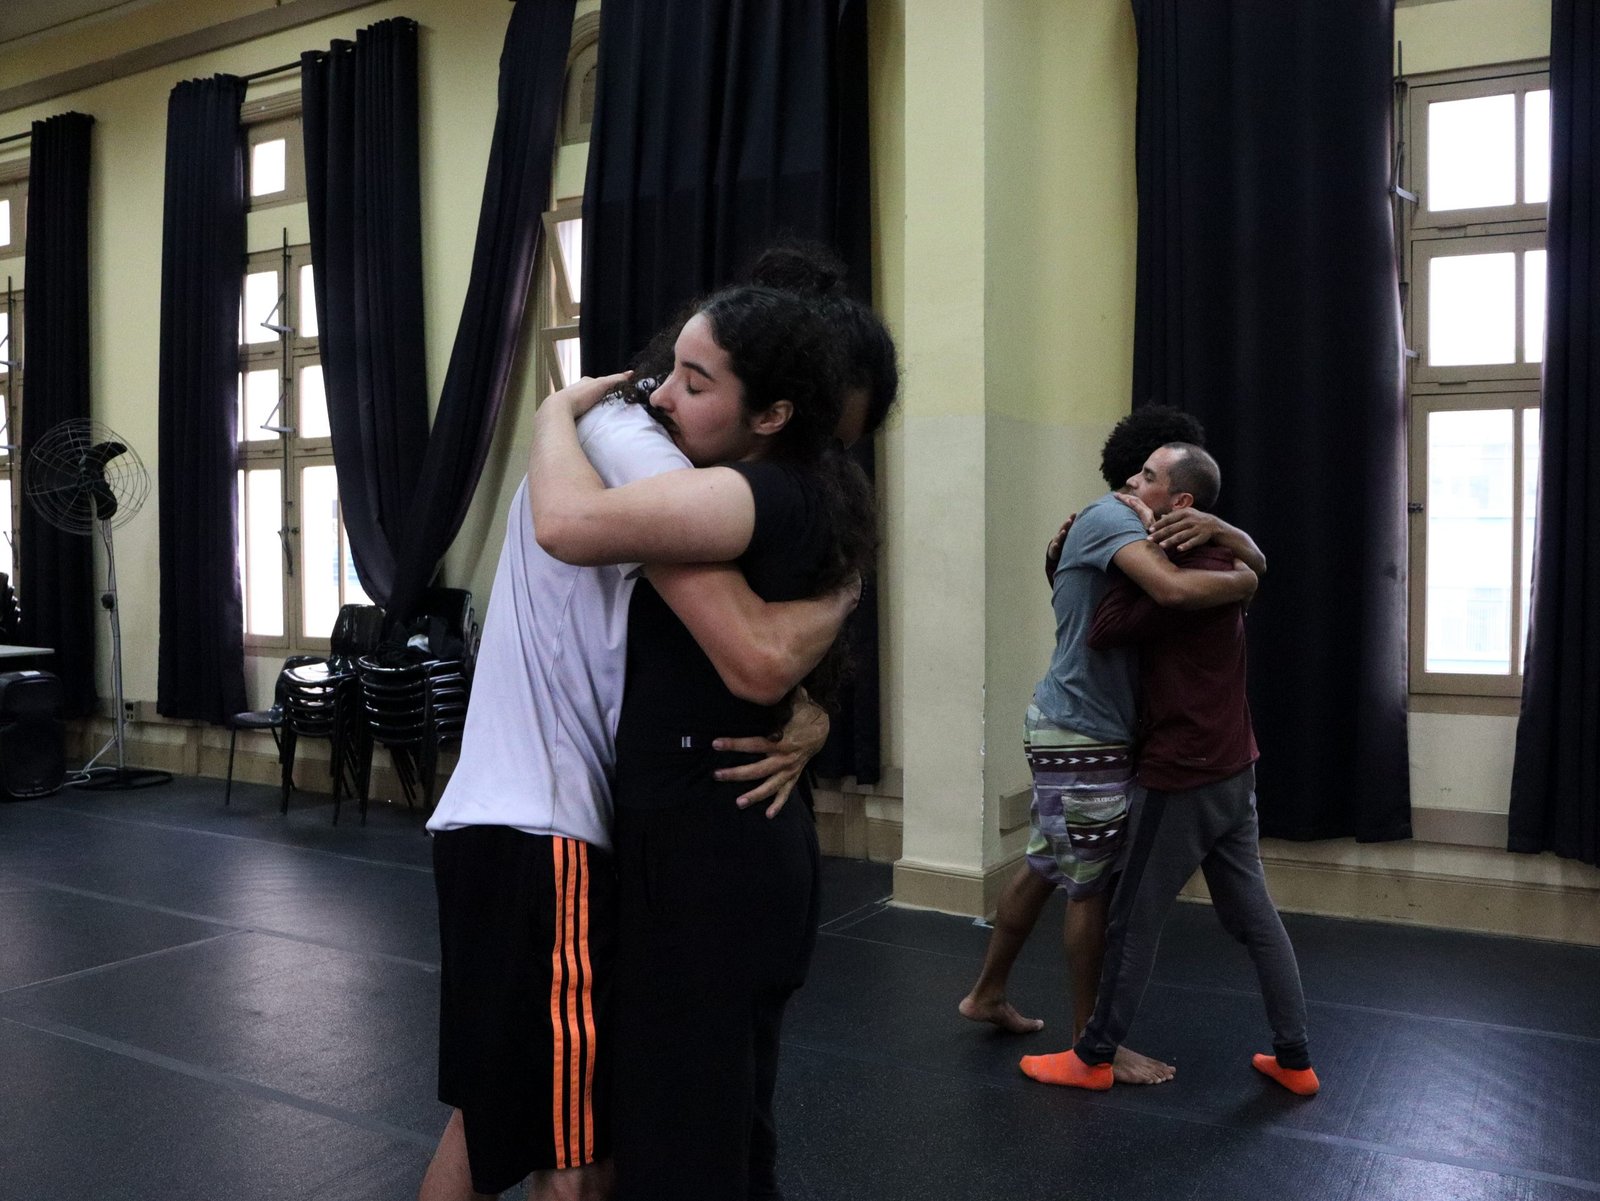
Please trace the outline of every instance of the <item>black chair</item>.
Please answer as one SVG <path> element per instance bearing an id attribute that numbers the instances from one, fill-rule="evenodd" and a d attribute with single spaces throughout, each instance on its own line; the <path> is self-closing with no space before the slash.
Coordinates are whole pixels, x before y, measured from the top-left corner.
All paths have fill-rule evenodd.
<path id="1" fill-rule="evenodd" d="M 319 656 L 297 655 L 286 659 L 275 684 L 273 705 L 269 709 L 237 713 L 228 718 L 226 723 L 230 730 L 230 748 L 225 797 L 225 807 L 231 803 L 231 787 L 234 768 L 237 735 L 240 730 L 258 731 L 266 730 L 271 732 L 281 766 L 283 754 L 283 745 L 279 733 L 284 723 L 284 673 L 295 667 L 323 661 Z"/>
<path id="2" fill-rule="evenodd" d="M 281 677 L 284 684 L 284 715 L 282 749 L 282 786 L 281 813 L 287 814 L 289 799 L 294 787 L 293 768 L 299 738 L 326 738 L 331 742 L 330 759 L 334 806 L 333 821 L 337 825 L 341 796 L 347 787 L 354 794 L 366 789 L 358 769 L 358 761 L 351 753 L 354 707 L 351 703 L 358 685 L 353 672 L 338 670 L 332 662 L 317 662 L 286 670 Z"/>
<path id="3" fill-rule="evenodd" d="M 330 639 L 330 661 L 339 672 L 354 672 L 356 660 L 378 648 L 384 634 L 385 614 L 381 606 L 347 604 L 340 608 Z"/>
<path id="4" fill-rule="evenodd" d="M 389 750 L 409 808 L 420 790 L 426 812 L 431 813 L 435 799 L 438 753 L 444 743 L 459 742 L 465 721 L 469 684 L 462 659 L 427 660 L 410 651 L 392 650 L 359 659 L 357 668 L 361 686 L 362 720 L 357 755 L 361 763 L 361 810 L 364 823 L 369 796 L 371 755 L 377 744 Z"/>
<path id="5" fill-rule="evenodd" d="M 458 659 L 463 663 L 466 675 L 470 676 L 475 658 L 479 634 L 472 594 L 469 590 L 443 587 L 431 587 L 424 590 L 419 598 L 414 616 L 408 625 L 408 632 L 414 637 L 419 634 L 427 635 L 427 653 L 442 660 Z"/>

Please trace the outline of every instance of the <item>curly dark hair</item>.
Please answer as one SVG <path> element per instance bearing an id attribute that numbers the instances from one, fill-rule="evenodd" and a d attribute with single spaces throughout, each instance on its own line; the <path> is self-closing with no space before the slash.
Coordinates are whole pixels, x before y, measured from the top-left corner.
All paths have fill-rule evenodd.
<path id="1" fill-rule="evenodd" d="M 819 242 L 790 239 L 768 246 L 753 262 L 748 274 L 751 283 L 793 292 L 815 300 L 823 319 L 833 327 L 844 355 L 846 388 L 864 390 L 868 401 L 862 437 L 869 436 L 883 425 L 899 396 L 899 364 L 893 338 L 874 309 L 848 293 L 846 266 L 832 250 Z"/>
<path id="2" fill-rule="evenodd" d="M 1195 417 L 1170 405 L 1142 405 L 1116 424 L 1103 446 L 1101 461 L 1102 474 L 1109 488 L 1117 490 L 1133 475 L 1139 472 L 1150 455 L 1166 444 L 1180 442 L 1204 447 L 1205 429 Z"/>

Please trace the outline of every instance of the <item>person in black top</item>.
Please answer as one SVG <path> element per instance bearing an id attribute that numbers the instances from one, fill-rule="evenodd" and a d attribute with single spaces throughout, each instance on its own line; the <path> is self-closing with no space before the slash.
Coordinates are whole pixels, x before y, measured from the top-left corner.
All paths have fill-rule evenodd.
<path id="1" fill-rule="evenodd" d="M 805 978 L 816 930 L 818 849 L 809 805 L 788 805 L 772 816 L 735 805 L 739 785 L 714 780 L 714 770 L 737 760 L 711 746 L 718 735 L 762 735 L 781 723 L 786 698 L 723 677 L 647 581 L 666 568 L 651 566 L 630 607 L 627 682 L 617 735 L 614 846 L 621 888 L 613 1057 L 616 1097 L 614 1142 L 619 1198 L 726 1200 L 778 1197 L 772 1105 L 783 1005 Z M 529 498 L 541 546 L 574 563 L 734 561 L 757 593 L 769 601 L 815 595 L 866 569 L 872 555 L 875 524 L 869 487 L 836 439 L 847 375 L 822 305 L 776 289 L 744 286 L 713 295 L 677 333 L 672 370 L 648 400 L 693 463 L 726 465 L 676 472 L 607 492 L 584 458 L 574 433 L 574 418 L 626 377 L 581 382 L 548 399 L 537 414 Z"/>

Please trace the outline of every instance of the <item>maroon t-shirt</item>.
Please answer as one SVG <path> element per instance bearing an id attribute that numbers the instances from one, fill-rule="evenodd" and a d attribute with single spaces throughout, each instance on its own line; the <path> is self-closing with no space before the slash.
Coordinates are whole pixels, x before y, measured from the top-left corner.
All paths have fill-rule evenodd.
<path id="1" fill-rule="evenodd" d="M 1147 788 L 1165 791 L 1189 789 L 1236 775 L 1258 759 L 1246 695 L 1246 649 L 1242 603 L 1202 609 L 1163 608 L 1121 572 L 1117 572 L 1096 613 L 1088 641 L 1095 648 L 1136 644 L 1140 649 L 1142 697 L 1137 781 Z M 1235 559 L 1225 548 L 1202 546 L 1172 557 L 1175 564 L 1183 568 L 1231 569 Z"/>

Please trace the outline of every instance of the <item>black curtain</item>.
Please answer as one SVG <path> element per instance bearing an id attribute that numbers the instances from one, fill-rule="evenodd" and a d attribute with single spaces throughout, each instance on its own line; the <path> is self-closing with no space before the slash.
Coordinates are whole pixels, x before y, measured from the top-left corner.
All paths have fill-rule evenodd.
<path id="1" fill-rule="evenodd" d="M 608 0 L 602 8 L 596 109 L 585 193 L 581 338 L 584 369 L 589 375 L 618 370 L 689 300 L 737 279 L 761 250 L 780 235 L 798 236 L 833 245 L 844 259 L 860 297 L 869 300 L 871 231 L 866 125 L 866 8 L 864 0 L 683 0 L 670 6 L 643 0 Z M 880 772 L 876 592 L 870 589 L 851 624 L 854 676 L 818 770 L 876 783 Z M 871 446 L 862 458 L 870 473 Z"/>
<path id="2" fill-rule="evenodd" d="M 356 569 L 367 593 L 381 604 L 390 600 L 428 439 L 428 408 L 425 370 L 418 127 L 418 35 L 415 21 L 396 17 L 359 31 L 355 42 L 335 41 L 329 51 L 301 55 L 301 86 L 306 175 L 320 347 L 341 504 Z"/>
<path id="3" fill-rule="evenodd" d="M 1552 181 L 1548 218 L 1548 299 L 1541 416 L 1541 461 L 1530 624 L 1510 801 L 1508 849 L 1523 852 L 1550 851 L 1591 864 L 1600 862 L 1600 609 L 1600 426 L 1596 421 L 1600 359 L 1600 103 L 1600 16 L 1586 0 L 1553 0 L 1551 60 Z"/>
<path id="4" fill-rule="evenodd" d="M 498 104 L 467 292 L 421 472 L 412 495 L 406 542 L 389 605 L 391 619 L 408 619 L 466 515 L 483 468 L 508 383 L 550 197 L 554 149 L 565 84 L 566 55 L 570 45 L 575 0 L 518 0 L 510 18 L 499 66 Z"/>
<path id="5" fill-rule="evenodd" d="M 26 393 L 19 454 L 26 475 L 28 458 L 39 438 L 63 421 L 89 418 L 89 302 L 88 269 L 91 116 L 70 112 L 32 123 L 25 279 Z M 79 717 L 93 712 L 96 608 L 91 538 L 59 530 L 40 517 L 18 494 L 12 504 L 22 505 L 19 554 L 20 643 L 56 649 L 44 666 L 61 678 L 66 714 Z"/>
<path id="6" fill-rule="evenodd" d="M 407 622 L 466 515 L 486 458 L 509 379 L 548 202 L 575 0 L 519 0 L 511 15 L 500 61 L 499 98 L 467 294 L 431 432 L 426 413 L 417 149 L 417 36 L 414 22 L 396 18 L 361 31 L 354 46 L 344 43 L 302 59 L 308 185 L 322 348 L 341 498 L 357 570 L 369 595 L 386 607 L 392 627 Z"/>
<path id="7" fill-rule="evenodd" d="M 1222 510 L 1261 543 L 1271 567 L 1250 613 L 1251 700 L 1262 756 L 1257 777 L 1262 832 L 1277 837 L 1393 839 L 1410 836 L 1406 700 L 1406 551 L 1402 345 L 1390 203 L 1392 0 L 1289 0 L 1245 5 L 1217 0 L 1133 0 L 1139 39 L 1137 154 L 1139 217 L 1133 403 L 1173 403 L 1201 417 L 1223 472 Z"/>
<path id="8" fill-rule="evenodd" d="M 241 271 L 246 258 L 244 158 L 239 114 L 246 83 L 235 76 L 219 76 L 177 84 L 169 99 L 163 227 L 159 394 L 160 603 L 158 709 L 163 716 L 219 722 L 244 708 L 242 601 L 237 558 L 236 412 Z"/>

